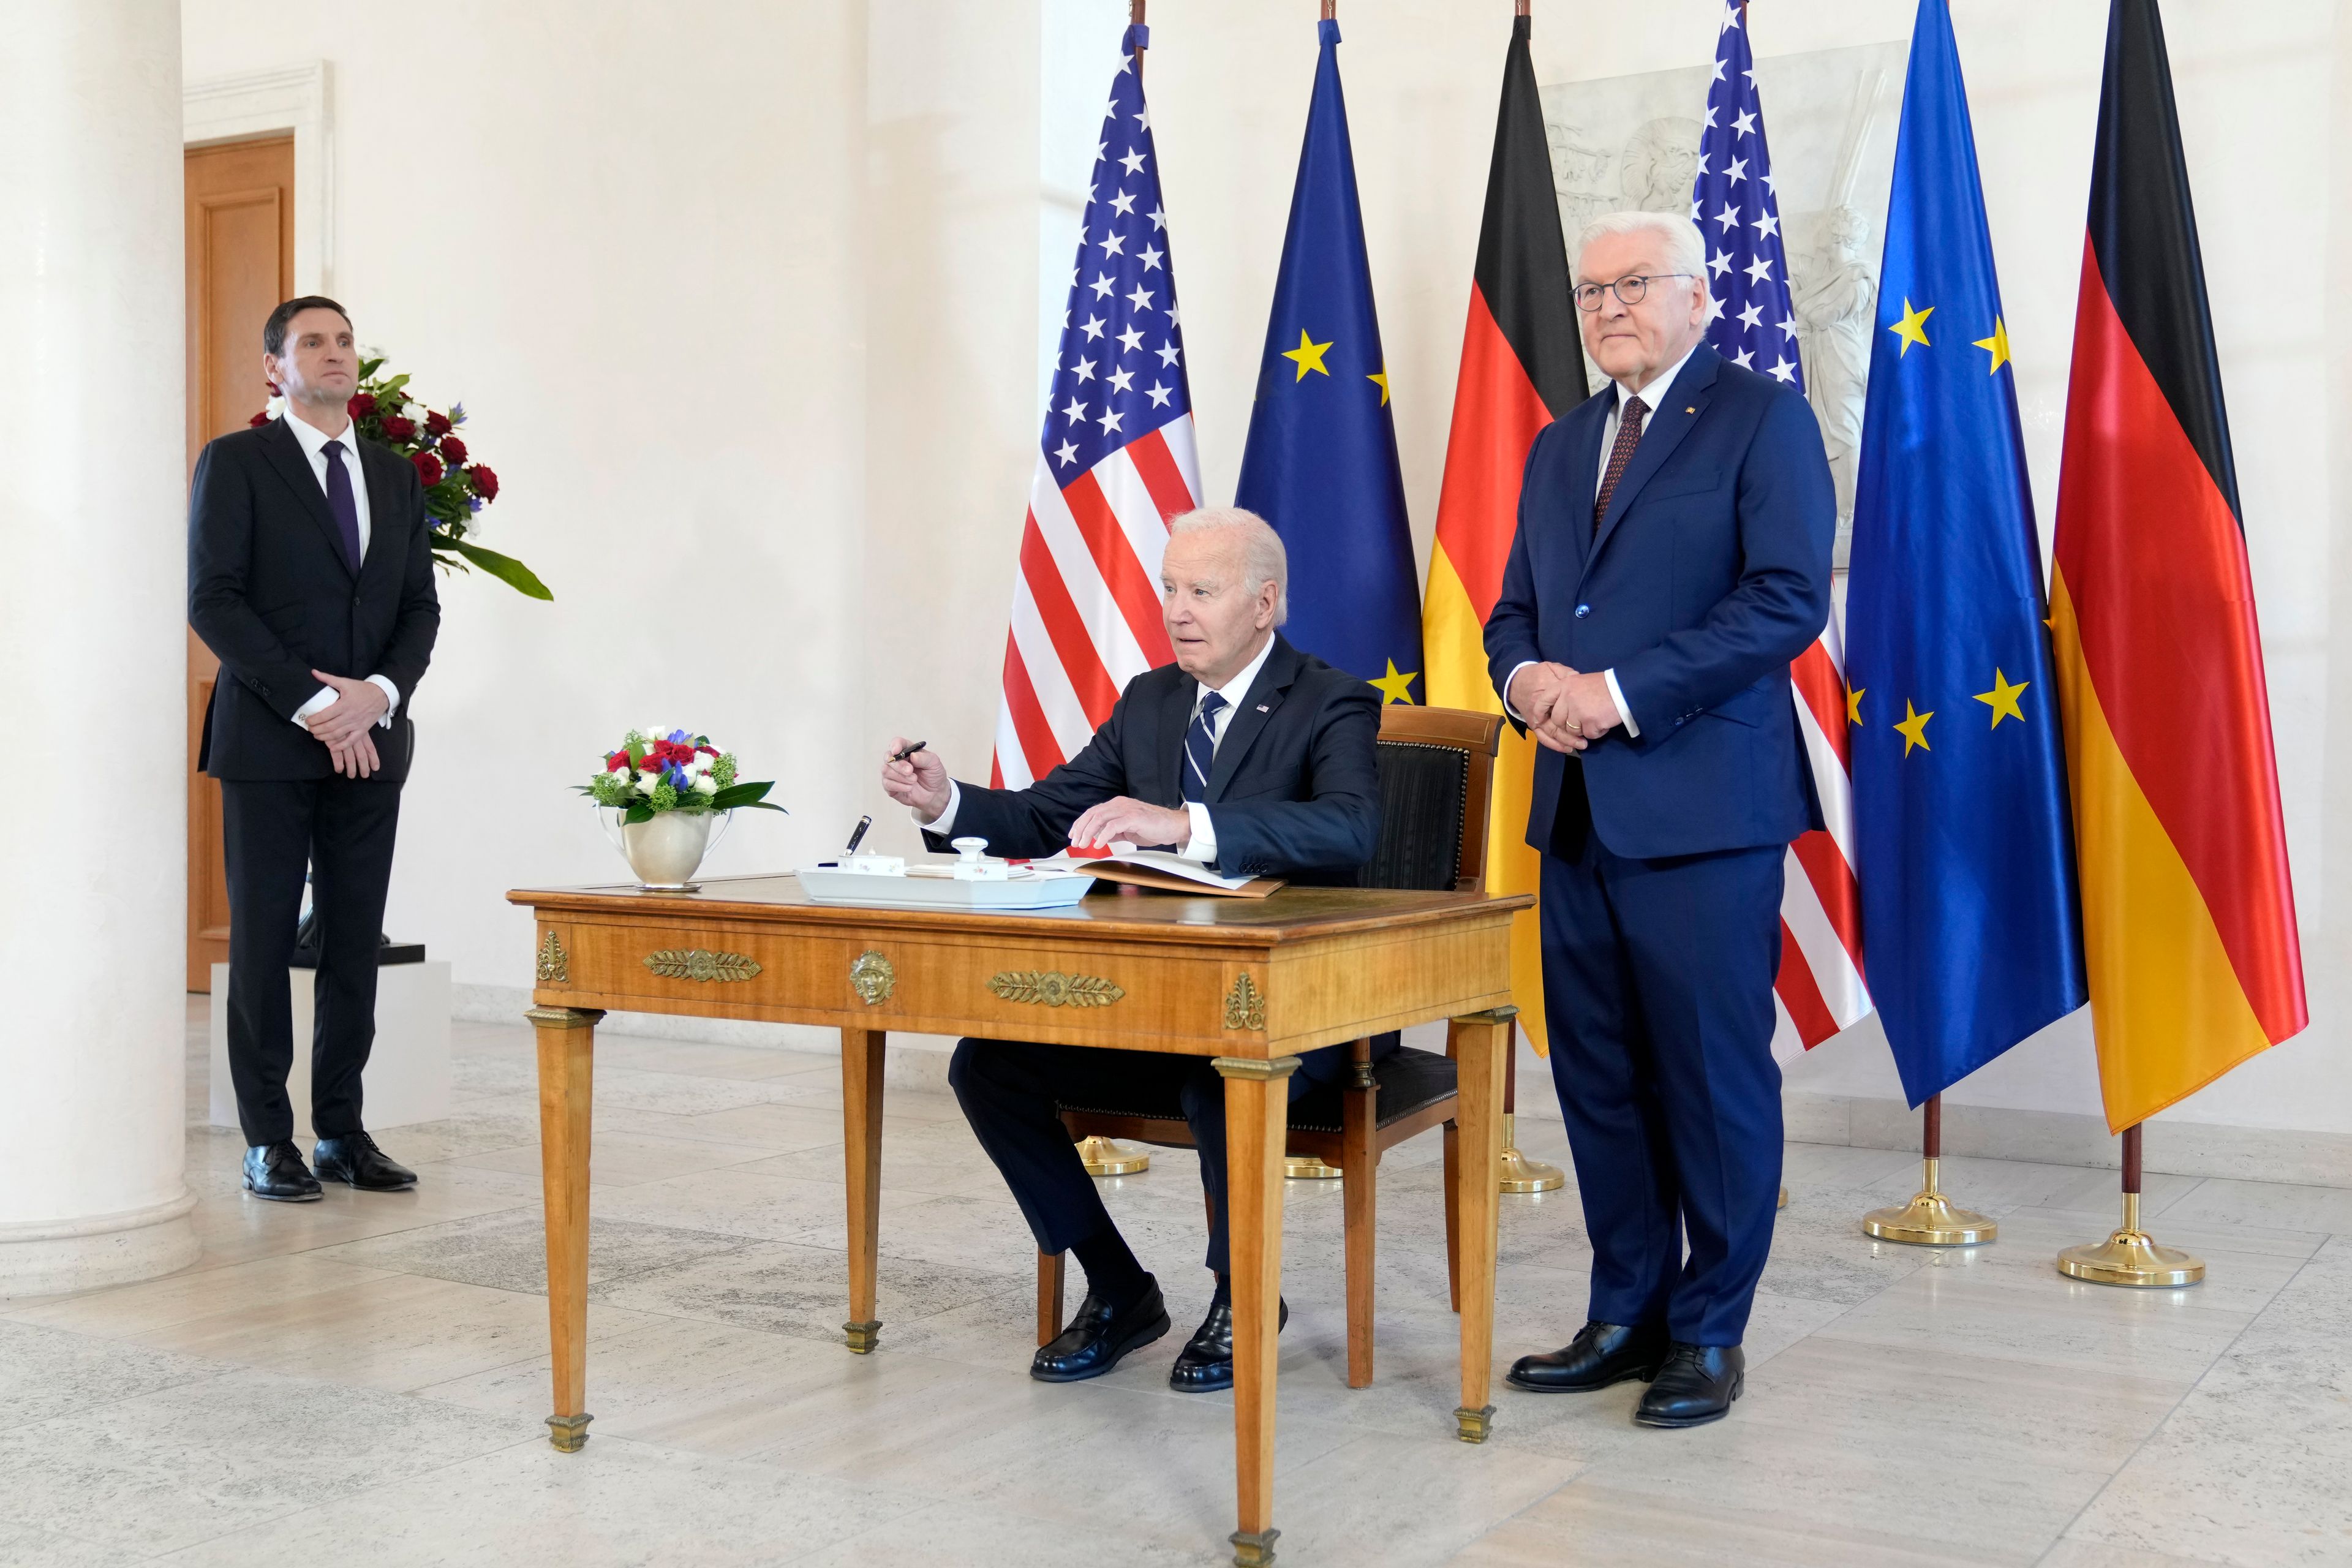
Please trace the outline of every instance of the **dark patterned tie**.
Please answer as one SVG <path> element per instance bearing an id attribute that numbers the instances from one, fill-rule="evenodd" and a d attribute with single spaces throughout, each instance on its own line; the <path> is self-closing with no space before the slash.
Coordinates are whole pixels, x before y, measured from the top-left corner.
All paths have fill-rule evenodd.
<path id="1" fill-rule="evenodd" d="M 1203 802 L 1213 769 L 1215 746 L 1214 717 L 1228 705 L 1221 694 L 1213 690 L 1204 694 L 1186 734 L 1184 772 L 1181 793 L 1184 802 Z"/>
<path id="2" fill-rule="evenodd" d="M 1609 507 L 1614 489 L 1627 468 L 1642 437 L 1644 416 L 1649 410 L 1637 395 L 1628 399 L 1621 414 L 1618 432 L 1596 499 L 1593 514 L 1593 528 L 1596 535 Z"/>
<path id="3" fill-rule="evenodd" d="M 355 498 L 350 473 L 343 460 L 344 447 L 340 440 L 329 440 L 322 448 L 326 456 L 326 488 L 331 508 L 336 520 L 349 565 L 355 574 L 361 569 L 362 552 Z"/>

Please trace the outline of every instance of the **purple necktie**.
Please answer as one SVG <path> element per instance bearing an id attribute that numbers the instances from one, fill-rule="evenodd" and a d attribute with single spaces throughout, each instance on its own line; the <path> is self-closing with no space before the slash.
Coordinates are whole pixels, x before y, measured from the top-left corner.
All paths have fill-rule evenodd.
<path id="1" fill-rule="evenodd" d="M 340 440 L 330 440 L 322 447 L 328 460 L 326 466 L 326 488 L 331 509 L 334 515 L 349 564 L 354 574 L 361 569 L 362 554 L 356 503 L 350 473 L 343 460 L 344 447 Z"/>
<path id="2" fill-rule="evenodd" d="M 1647 405 L 1637 396 L 1628 398 L 1621 414 L 1619 428 L 1596 498 L 1593 513 L 1593 529 L 1596 536 L 1619 481 L 1627 468 L 1642 437 Z"/>

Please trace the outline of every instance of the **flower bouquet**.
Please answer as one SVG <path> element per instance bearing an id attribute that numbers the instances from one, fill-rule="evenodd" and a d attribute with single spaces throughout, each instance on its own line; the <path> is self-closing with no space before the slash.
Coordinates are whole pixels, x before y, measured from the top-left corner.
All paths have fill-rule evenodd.
<path id="1" fill-rule="evenodd" d="M 783 810 L 765 799 L 773 781 L 741 782 L 736 757 L 688 730 L 651 727 L 628 731 L 620 748 L 604 755 L 604 768 L 577 790 L 613 813 L 606 831 L 646 888 L 692 891 L 691 877 L 711 847 L 710 833 L 713 818 L 730 820 L 734 809 Z"/>
<path id="2" fill-rule="evenodd" d="M 464 571 L 476 566 L 530 597 L 551 601 L 552 593 L 522 562 L 480 546 L 470 538 L 478 513 L 500 494 L 497 472 L 475 460 L 467 441 L 457 431 L 467 419 L 462 404 L 453 405 L 446 413 L 426 407 L 406 395 L 407 374 L 382 376 L 383 355 L 362 361 L 357 387 L 346 408 L 360 436 L 394 450 L 416 468 L 424 491 L 435 559 L 445 570 Z M 271 404 L 249 422 L 257 426 L 283 414 L 284 400 L 273 384 Z"/>

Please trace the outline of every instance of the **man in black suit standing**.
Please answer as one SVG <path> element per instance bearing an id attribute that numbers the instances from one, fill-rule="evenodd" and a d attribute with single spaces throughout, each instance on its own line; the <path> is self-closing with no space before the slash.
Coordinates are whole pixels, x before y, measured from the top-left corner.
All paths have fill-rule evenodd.
<path id="1" fill-rule="evenodd" d="M 227 1051 L 247 1148 L 244 1188 L 273 1201 L 315 1201 L 322 1191 L 295 1143 L 287 1082 L 292 1057 L 289 972 L 307 869 L 320 931 L 310 1107 L 318 1175 L 373 1192 L 412 1188 L 416 1176 L 384 1155 L 363 1128 L 361 1078 L 373 1044 L 379 945 L 401 794 L 414 743 L 408 703 L 427 666 L 440 619 L 420 476 L 395 453 L 357 437 L 347 407 L 357 385 L 358 358 L 349 316 L 333 300 L 305 296 L 277 306 L 263 329 L 264 372 L 289 400 L 285 417 L 208 442 L 194 469 L 189 527 L 189 622 L 222 663 L 205 723 L 199 765 L 221 782 L 226 878 L 231 910 Z"/>
<path id="2" fill-rule="evenodd" d="M 1099 730 L 1077 754 L 1024 791 L 959 784 L 929 751 L 884 764 L 887 793 L 912 809 L 935 851 L 953 837 L 982 837 L 998 856 L 1027 858 L 1119 841 L 1168 848 L 1228 876 L 1277 876 L 1303 883 L 1353 885 L 1379 841 L 1378 698 L 1367 683 L 1296 648 L 1276 632 L 1286 612 L 1286 566 L 1281 540 L 1262 519 L 1239 509 L 1213 509 L 1176 518 L 1161 564 L 1163 615 L 1175 661 L 1133 679 Z M 1171 1385 L 1184 1392 L 1232 1386 L 1223 1080 L 1201 1058 L 966 1038 L 952 1057 L 950 1079 L 980 1141 L 1006 1179 L 1044 1252 L 1074 1251 L 1087 1274 L 1088 1293 L 1063 1334 L 1035 1352 L 1031 1375 L 1056 1383 L 1099 1376 L 1171 1327 L 1161 1290 L 1118 1231 L 1060 1121 L 1055 1103 L 1152 1086 L 1181 1101 L 1196 1145 L 1211 1216 L 1207 1265 L 1218 1280 L 1209 1313 L 1171 1369 Z M 1344 1047 L 1307 1053 L 1288 1082 L 1294 1099 L 1313 1080 L 1340 1076 Z"/>

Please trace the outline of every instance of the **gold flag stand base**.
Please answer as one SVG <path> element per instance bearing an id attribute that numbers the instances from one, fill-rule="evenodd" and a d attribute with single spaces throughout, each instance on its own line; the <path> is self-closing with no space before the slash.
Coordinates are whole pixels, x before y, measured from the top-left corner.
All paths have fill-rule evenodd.
<path id="1" fill-rule="evenodd" d="M 1788 1206 L 1789 1201 L 1788 1190 L 1784 1184 L 1779 1188 L 1776 1208 L 1784 1209 Z"/>
<path id="2" fill-rule="evenodd" d="M 1904 1206 L 1870 1211 L 1861 1224 L 1866 1235 L 1877 1239 L 1924 1247 L 1973 1246 L 1992 1242 L 1998 1237 L 1998 1223 L 1986 1215 L 1954 1206 L 1938 1188 L 1939 1158 L 1924 1159 L 1922 1189 Z"/>
<path id="3" fill-rule="evenodd" d="M 2101 1285 L 2140 1288 L 2178 1288 L 2198 1284 L 2205 1276 L 2205 1262 L 2189 1253 L 2158 1245 L 2139 1227 L 2140 1195 L 2137 1191 L 2125 1193 L 2123 1224 L 2105 1243 L 2066 1248 L 2058 1255 L 2055 1267 L 2066 1277 Z"/>
<path id="4" fill-rule="evenodd" d="M 1565 1186 L 1565 1174 L 1559 1167 L 1526 1157 L 1516 1146 L 1515 1113 L 1506 1112 L 1503 1121 L 1503 1146 L 1497 1163 L 1498 1190 L 1505 1194 L 1530 1194 L 1555 1191 Z"/>
<path id="5" fill-rule="evenodd" d="M 1096 1177 L 1120 1176 L 1140 1173 L 1150 1168 L 1150 1155 L 1147 1150 L 1127 1146 L 1107 1138 L 1091 1135 L 1076 1142 L 1076 1150 L 1088 1174 Z"/>
<path id="6" fill-rule="evenodd" d="M 1340 1168 L 1329 1165 L 1310 1155 L 1288 1155 L 1285 1162 L 1285 1173 L 1287 1178 L 1318 1180 L 1339 1179 L 1344 1174 Z"/>

